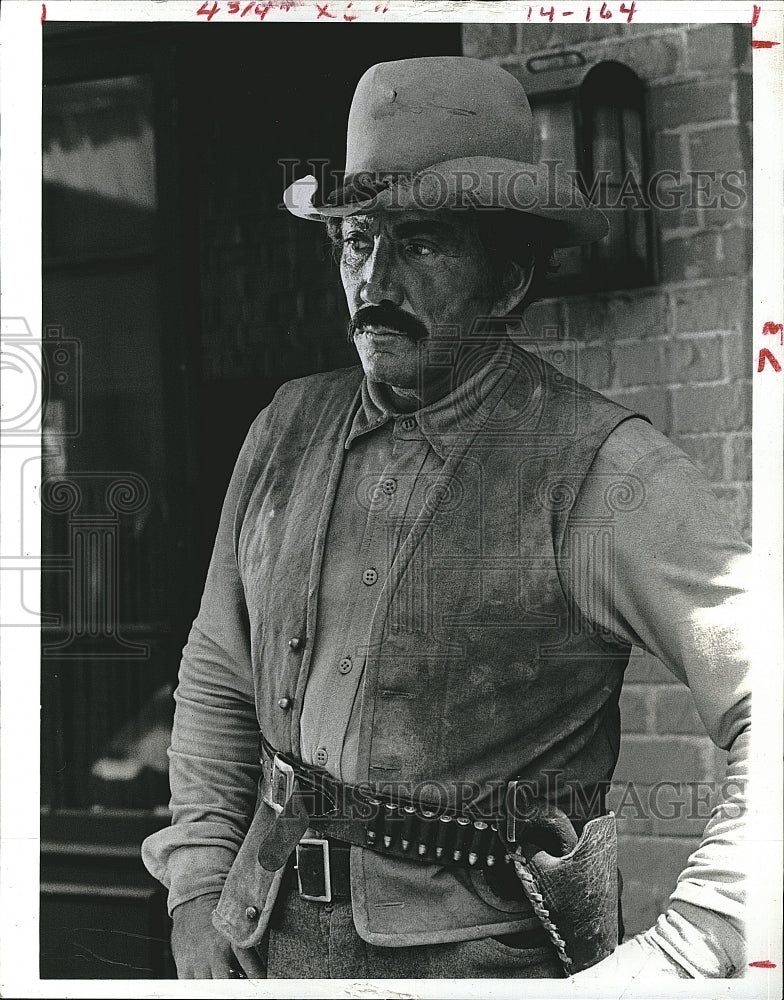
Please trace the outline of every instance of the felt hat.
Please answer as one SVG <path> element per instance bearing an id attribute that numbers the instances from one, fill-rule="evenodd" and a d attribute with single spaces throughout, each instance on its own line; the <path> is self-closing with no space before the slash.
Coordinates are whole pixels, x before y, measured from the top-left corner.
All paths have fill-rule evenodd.
<path id="1" fill-rule="evenodd" d="M 317 221 L 394 208 L 451 208 L 504 209 L 520 213 L 521 234 L 527 225 L 553 247 L 591 243 L 606 235 L 610 227 L 603 213 L 589 203 L 571 179 L 563 176 L 553 161 L 534 163 L 534 133 L 532 113 L 523 86 L 506 70 L 487 62 L 466 57 L 436 56 L 380 63 L 367 70 L 357 85 L 349 115 L 345 172 L 340 186 L 332 192 L 320 191 L 317 179 L 311 175 L 291 183 L 283 195 L 285 207 L 297 217 Z"/>

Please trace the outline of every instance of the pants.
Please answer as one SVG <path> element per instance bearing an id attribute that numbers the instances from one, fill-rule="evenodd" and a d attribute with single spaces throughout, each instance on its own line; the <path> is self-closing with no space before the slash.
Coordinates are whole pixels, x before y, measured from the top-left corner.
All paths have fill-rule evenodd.
<path id="1" fill-rule="evenodd" d="M 350 900 L 326 904 L 300 899 L 295 880 L 288 880 L 282 887 L 274 908 L 269 929 L 268 978 L 326 979 L 330 978 L 391 979 L 486 978 L 563 978 L 564 972 L 553 947 L 549 946 L 521 949 L 506 945 L 491 937 L 474 941 L 389 948 L 369 944 L 359 937 L 354 926 Z"/>

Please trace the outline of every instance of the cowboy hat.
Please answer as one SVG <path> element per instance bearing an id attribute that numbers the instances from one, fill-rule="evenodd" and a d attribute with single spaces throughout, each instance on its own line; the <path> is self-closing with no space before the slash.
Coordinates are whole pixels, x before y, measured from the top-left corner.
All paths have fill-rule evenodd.
<path id="1" fill-rule="evenodd" d="M 522 85 L 509 73 L 496 65 L 467 57 L 437 56 L 380 63 L 367 70 L 357 85 L 349 116 L 344 181 L 333 193 L 323 193 L 312 175 L 290 184 L 283 196 L 285 207 L 297 217 L 317 221 L 394 208 L 460 208 L 507 209 L 537 220 L 536 231 L 553 247 L 591 243 L 606 235 L 610 227 L 602 211 L 591 205 L 570 179 L 560 176 L 554 162 L 533 163 L 534 133 L 531 109 Z"/>

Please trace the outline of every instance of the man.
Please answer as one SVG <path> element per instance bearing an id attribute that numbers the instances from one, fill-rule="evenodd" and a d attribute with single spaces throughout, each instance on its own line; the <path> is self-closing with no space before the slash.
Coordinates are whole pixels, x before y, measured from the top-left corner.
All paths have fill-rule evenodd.
<path id="1" fill-rule="evenodd" d="M 556 247 L 591 242 L 607 233 L 606 219 L 566 185 L 545 190 L 546 173 L 532 162 L 532 115 L 520 84 L 498 67 L 468 59 L 439 57 L 380 64 L 363 76 L 351 105 L 345 183 L 328 197 L 308 178 L 285 193 L 295 215 L 324 222 L 335 245 L 361 366 L 285 384 L 252 426 L 229 486 L 201 608 L 183 655 L 171 752 L 173 825 L 144 842 L 147 867 L 168 886 L 175 956 L 180 977 L 448 978 L 666 975 L 683 977 L 732 975 L 743 963 L 740 833 L 743 763 L 750 721 L 741 568 L 747 549 L 724 523 L 715 497 L 687 458 L 640 417 L 566 378 L 525 349 L 519 316 Z M 632 644 L 648 648 L 690 686 L 711 738 L 727 750 L 734 793 L 720 804 L 656 928 L 619 946 L 614 828 L 602 796 L 618 756 L 620 687 Z"/>

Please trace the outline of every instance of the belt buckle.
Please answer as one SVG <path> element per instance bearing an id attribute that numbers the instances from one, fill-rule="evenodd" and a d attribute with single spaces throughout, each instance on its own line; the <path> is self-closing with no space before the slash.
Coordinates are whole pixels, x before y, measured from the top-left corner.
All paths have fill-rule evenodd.
<path id="1" fill-rule="evenodd" d="M 331 877 L 328 840 L 324 838 L 302 838 L 296 846 L 296 862 L 295 867 L 297 871 L 299 897 L 310 901 L 330 903 L 332 899 Z M 321 847 L 323 858 L 323 894 L 307 893 L 303 887 L 302 874 L 300 870 L 301 847 Z"/>
<path id="2" fill-rule="evenodd" d="M 272 765 L 269 783 L 269 792 L 263 795 L 263 799 L 279 816 L 291 798 L 294 789 L 295 773 L 293 767 L 281 759 L 279 755 L 275 754 L 272 760 Z"/>

